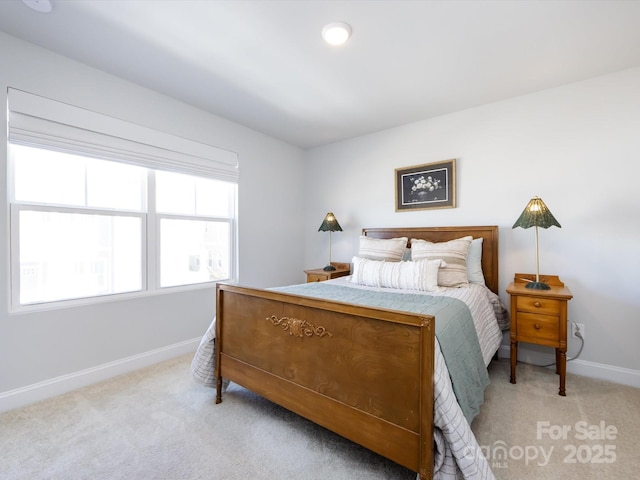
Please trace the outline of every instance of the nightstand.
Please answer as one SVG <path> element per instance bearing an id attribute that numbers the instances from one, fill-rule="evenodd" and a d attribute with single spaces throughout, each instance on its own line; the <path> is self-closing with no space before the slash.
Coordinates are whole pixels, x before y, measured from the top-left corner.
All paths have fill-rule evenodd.
<path id="1" fill-rule="evenodd" d="M 573 296 L 570 291 L 557 276 L 540 276 L 540 280 L 550 286 L 549 290 L 526 289 L 526 284 L 530 281 L 535 280 L 535 275 L 529 274 L 516 274 L 514 282 L 509 285 L 506 290 L 511 297 L 510 340 L 511 348 L 510 355 L 511 367 L 510 380 L 511 384 L 516 384 L 516 370 L 518 347 L 518 342 L 532 343 L 555 348 L 556 352 L 556 372 L 560 377 L 559 395 L 565 396 L 567 333 L 567 303 Z"/>
<path id="2" fill-rule="evenodd" d="M 307 276 L 307 283 L 324 281 L 349 275 L 351 265 L 348 263 L 344 263 L 330 262 L 337 269 L 330 271 L 326 271 L 321 268 L 308 270 L 304 270 Z"/>

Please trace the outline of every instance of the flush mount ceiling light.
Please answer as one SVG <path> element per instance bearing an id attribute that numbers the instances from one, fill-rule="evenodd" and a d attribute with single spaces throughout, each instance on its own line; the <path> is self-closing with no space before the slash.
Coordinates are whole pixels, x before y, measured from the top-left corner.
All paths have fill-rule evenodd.
<path id="1" fill-rule="evenodd" d="M 323 28 L 322 33 L 322 37 L 327 43 L 331 45 L 338 46 L 343 44 L 347 42 L 351 35 L 351 27 L 347 24 L 343 22 L 333 22 L 328 24 Z"/>
<path id="2" fill-rule="evenodd" d="M 25 4 L 30 8 L 38 12 L 43 13 L 51 13 L 53 6 L 51 0 L 22 0 L 24 4 Z"/>

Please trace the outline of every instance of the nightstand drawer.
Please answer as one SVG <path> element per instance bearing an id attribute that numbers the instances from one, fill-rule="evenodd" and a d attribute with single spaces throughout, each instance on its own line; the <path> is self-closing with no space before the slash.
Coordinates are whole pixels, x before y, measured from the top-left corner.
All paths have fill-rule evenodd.
<path id="1" fill-rule="evenodd" d="M 307 283 L 315 282 L 319 282 L 327 280 L 329 278 L 328 275 L 327 275 L 307 274 Z"/>
<path id="2" fill-rule="evenodd" d="M 305 270 L 307 283 L 316 282 L 320 282 L 346 276 L 350 274 L 350 267 L 351 267 L 349 263 L 342 263 L 332 262 L 331 265 L 336 268 L 332 270 L 326 270 L 323 268 L 319 268 L 315 269 Z"/>
<path id="3" fill-rule="evenodd" d="M 530 312 L 538 314 L 556 315 L 560 314 L 561 302 L 560 300 L 539 297 L 518 296 L 516 299 L 516 307 L 518 311 Z"/>
<path id="4" fill-rule="evenodd" d="M 532 338 L 536 343 L 547 342 L 558 343 L 560 338 L 559 325 L 559 317 L 526 313 L 522 312 L 517 315 L 517 330 L 518 338 L 522 341 L 527 341 Z"/>

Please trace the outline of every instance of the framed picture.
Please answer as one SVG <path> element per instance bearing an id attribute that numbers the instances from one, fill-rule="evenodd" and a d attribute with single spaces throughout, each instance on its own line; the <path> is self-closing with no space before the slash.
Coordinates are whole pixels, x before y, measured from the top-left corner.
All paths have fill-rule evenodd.
<path id="1" fill-rule="evenodd" d="M 444 161 L 395 169 L 396 193 L 396 211 L 416 210 L 438 208 L 454 208 L 456 204 L 456 190 L 455 185 L 456 177 L 455 158 Z"/>

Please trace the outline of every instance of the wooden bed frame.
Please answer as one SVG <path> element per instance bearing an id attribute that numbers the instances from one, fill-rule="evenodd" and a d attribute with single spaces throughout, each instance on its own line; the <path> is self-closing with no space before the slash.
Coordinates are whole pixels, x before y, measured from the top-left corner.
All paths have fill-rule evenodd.
<path id="1" fill-rule="evenodd" d="M 217 288 L 216 361 L 217 404 L 222 400 L 222 378 L 232 381 L 312 421 L 418 473 L 421 480 L 431 479 L 433 474 L 433 386 L 435 317 L 366 307 L 251 288 L 219 284 Z M 498 293 L 498 227 L 494 226 L 468 227 L 382 228 L 364 229 L 362 234 L 374 238 L 394 238 L 403 236 L 441 242 L 468 235 L 484 238 L 482 262 L 487 287 Z"/>

